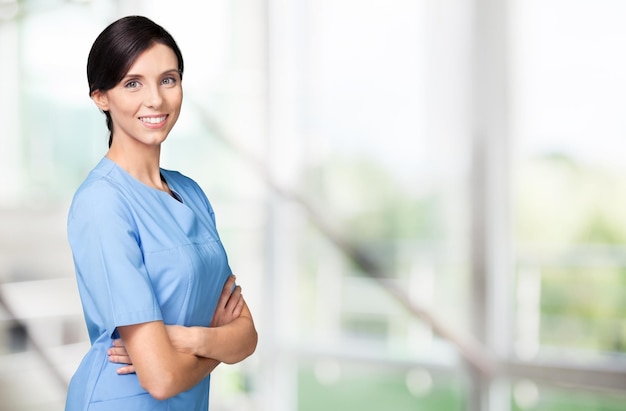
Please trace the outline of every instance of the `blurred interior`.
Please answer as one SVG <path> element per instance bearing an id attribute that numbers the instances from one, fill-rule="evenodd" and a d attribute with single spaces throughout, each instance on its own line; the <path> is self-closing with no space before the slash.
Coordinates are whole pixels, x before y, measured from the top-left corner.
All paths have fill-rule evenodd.
<path id="1" fill-rule="evenodd" d="M 0 411 L 63 410 L 67 383 L 89 345 L 65 231 L 66 214 L 73 192 L 106 150 L 107 134 L 103 116 L 89 99 L 85 68 L 90 44 L 104 27 L 122 15 L 144 14 L 162 25 L 176 37 L 185 58 L 184 100 L 181 118 L 163 148 L 163 167 L 178 170 L 198 181 L 212 201 L 223 241 L 261 336 L 256 354 L 241 364 L 219 366 L 212 381 L 211 411 L 424 410 L 435 411 L 624 410 L 626 402 L 626 143 L 625 134 L 626 58 L 624 52 L 626 3 L 618 0 L 212 0 L 208 2 L 148 0 L 0 0 L 0 364 Z"/>

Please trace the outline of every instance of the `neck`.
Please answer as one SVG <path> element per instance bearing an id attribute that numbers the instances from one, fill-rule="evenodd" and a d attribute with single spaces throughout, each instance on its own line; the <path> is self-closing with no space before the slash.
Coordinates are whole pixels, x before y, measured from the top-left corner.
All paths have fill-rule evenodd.
<path id="1" fill-rule="evenodd" d="M 165 190 L 160 175 L 160 146 L 150 147 L 121 147 L 115 144 L 115 139 L 106 156 L 108 158 L 114 162 L 137 180 L 149 186 L 161 190 Z"/>

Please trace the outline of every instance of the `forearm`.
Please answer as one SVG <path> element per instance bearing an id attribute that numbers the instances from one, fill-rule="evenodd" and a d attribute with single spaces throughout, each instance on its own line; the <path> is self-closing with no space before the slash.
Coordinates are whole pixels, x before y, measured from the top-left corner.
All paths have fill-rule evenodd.
<path id="1" fill-rule="evenodd" d="M 212 373 L 215 368 L 221 363 L 221 361 L 211 358 L 178 352 L 176 353 L 178 364 L 176 365 L 172 365 L 171 369 L 176 378 L 181 380 L 181 385 L 187 386 L 183 391 L 192 387 L 199 383 L 203 379 Z"/>
<path id="2" fill-rule="evenodd" d="M 175 360 L 159 370 L 154 370 L 157 374 L 150 374 L 161 380 L 158 384 L 165 390 L 164 396 L 167 398 L 189 389 L 196 385 L 212 372 L 212 370 L 220 363 L 216 360 L 174 351 L 173 358 Z"/>
<path id="3" fill-rule="evenodd" d="M 167 328 L 173 345 L 178 350 L 204 358 L 211 358 L 226 363 L 231 364 L 239 362 L 251 355 L 256 348 L 257 340 L 257 333 L 248 308 L 244 305 L 241 315 L 237 318 L 225 325 L 217 327 L 184 327 L 176 326 Z"/>
<path id="4" fill-rule="evenodd" d="M 155 398 L 160 400 L 169 398 L 191 388 L 199 383 L 204 378 L 220 363 L 215 359 L 197 357 L 197 356 L 175 350 L 170 342 L 162 322 L 156 322 L 118 328 L 126 347 L 141 386 Z"/>
<path id="5" fill-rule="evenodd" d="M 221 327 L 214 327 L 210 328 L 198 327 L 199 339 L 199 343 L 195 351 L 195 355 L 205 358 L 213 358 L 225 363 L 230 364 L 238 363 L 248 357 L 255 351 L 258 337 L 251 318 L 242 316 L 229 324 Z"/>

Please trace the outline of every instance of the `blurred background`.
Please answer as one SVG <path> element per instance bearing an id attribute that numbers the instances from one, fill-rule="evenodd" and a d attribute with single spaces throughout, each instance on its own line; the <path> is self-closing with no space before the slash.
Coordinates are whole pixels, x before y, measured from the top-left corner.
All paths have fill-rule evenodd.
<path id="1" fill-rule="evenodd" d="M 63 410 L 67 383 L 89 345 L 64 226 L 73 191 L 107 150 L 105 119 L 88 97 L 85 65 L 91 43 L 106 25 L 125 14 L 146 14 L 176 37 L 185 57 L 184 100 L 181 119 L 164 146 L 162 167 L 179 170 L 199 182 L 212 202 L 231 264 L 254 315 L 260 338 L 257 353 L 239 365 L 218 367 L 212 380 L 211 411 L 424 410 L 431 411 L 626 410 L 626 115 L 625 1 L 616 0 L 189 0 L 0 0 L 0 411 Z"/>

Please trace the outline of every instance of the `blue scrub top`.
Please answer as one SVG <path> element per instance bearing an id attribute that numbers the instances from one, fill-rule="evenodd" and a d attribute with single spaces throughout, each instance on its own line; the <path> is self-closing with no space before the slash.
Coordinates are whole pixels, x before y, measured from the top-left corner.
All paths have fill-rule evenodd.
<path id="1" fill-rule="evenodd" d="M 171 190 L 180 198 L 180 202 L 168 194 L 145 185 L 134 178 L 105 156 L 91 172 L 76 192 L 68 215 L 68 237 L 74 260 L 78 286 L 90 339 L 91 347 L 71 380 L 66 403 L 66 411 L 183 410 L 208 410 L 210 376 L 191 389 L 167 400 L 159 401 L 150 396 L 139 384 L 136 374 L 118 375 L 115 370 L 122 365 L 110 362 L 106 353 L 117 333 L 116 327 L 159 320 L 167 324 L 190 326 L 209 326 L 223 286 L 231 272 L 225 251 L 217 233 L 213 209 L 200 187 L 192 180 L 177 172 L 162 169 L 161 173 Z"/>

